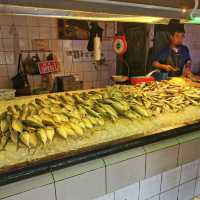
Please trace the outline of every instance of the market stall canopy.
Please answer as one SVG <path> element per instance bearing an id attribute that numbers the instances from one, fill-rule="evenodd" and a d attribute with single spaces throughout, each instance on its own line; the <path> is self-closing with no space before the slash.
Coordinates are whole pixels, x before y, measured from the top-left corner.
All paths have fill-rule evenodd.
<path id="1" fill-rule="evenodd" d="M 186 20 L 189 18 L 190 14 L 194 7 L 196 1 L 186 0 L 176 0 L 172 1 L 164 0 L 147 0 L 143 1 L 139 0 L 77 0 L 69 0 L 71 1 L 63 0 L 44 0 L 46 1 L 40 0 L 0 0 L 0 13 L 5 14 L 29 15 L 40 16 L 53 17 L 57 17 L 69 19 L 74 19 L 112 21 L 138 22 L 155 23 L 168 23 L 168 18 L 173 18 Z"/>

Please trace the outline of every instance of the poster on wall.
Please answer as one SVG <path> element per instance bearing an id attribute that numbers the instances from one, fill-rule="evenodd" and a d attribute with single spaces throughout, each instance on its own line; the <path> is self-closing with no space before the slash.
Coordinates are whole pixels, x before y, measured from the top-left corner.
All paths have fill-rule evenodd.
<path id="1" fill-rule="evenodd" d="M 88 23 L 87 21 L 77 20 L 72 20 L 58 19 L 58 35 L 59 39 L 74 40 L 88 40 L 89 36 L 89 28 Z"/>
<path id="2" fill-rule="evenodd" d="M 33 50 L 49 50 L 49 40 L 47 39 L 33 39 L 32 42 L 32 46 Z"/>

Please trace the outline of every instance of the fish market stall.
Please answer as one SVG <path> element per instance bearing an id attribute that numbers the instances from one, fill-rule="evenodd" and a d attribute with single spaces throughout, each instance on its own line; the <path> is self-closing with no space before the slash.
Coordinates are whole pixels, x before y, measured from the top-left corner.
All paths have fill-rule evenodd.
<path id="1" fill-rule="evenodd" d="M 54 170 L 114 153 L 140 146 L 167 138 L 197 130 L 200 128 L 200 89 L 187 85 L 180 85 L 172 81 L 164 81 L 133 86 L 119 85 L 111 86 L 104 89 L 91 90 L 68 93 L 60 93 L 33 97 L 19 98 L 6 102 L 7 106 L 1 101 L 1 112 L 0 175 L 0 184 L 4 184 L 46 172 L 50 170 Z"/>

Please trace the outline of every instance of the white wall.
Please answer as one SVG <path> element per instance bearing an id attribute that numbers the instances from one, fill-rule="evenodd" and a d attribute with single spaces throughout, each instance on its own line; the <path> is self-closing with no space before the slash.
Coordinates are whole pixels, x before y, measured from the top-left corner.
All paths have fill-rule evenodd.
<path id="1" fill-rule="evenodd" d="M 57 36 L 57 20 L 50 18 L 35 17 L 15 16 L 0 16 L 0 88 L 8 88 L 12 87 L 11 78 L 16 75 L 17 69 L 18 52 L 21 50 L 32 49 L 32 39 L 48 39 L 49 44 L 49 48 L 53 50 L 61 64 L 61 75 L 72 73 L 78 75 L 84 82 L 84 87 L 85 89 L 89 88 L 102 87 L 110 83 L 110 79 L 111 75 L 115 73 L 115 56 L 112 50 L 112 42 L 114 33 L 116 28 L 114 23 L 99 23 L 105 29 L 104 31 L 103 44 L 102 42 L 103 53 L 106 59 L 106 65 L 102 66 L 96 70 L 91 60 L 85 61 L 79 59 L 73 62 L 72 56 L 67 56 L 65 51 L 73 51 L 77 50 L 82 51 L 86 51 L 87 45 L 87 40 L 59 40 Z M 32 86 L 34 88 L 40 87 L 41 81 L 41 76 L 33 76 L 29 78 Z"/>
<path id="2" fill-rule="evenodd" d="M 193 70 L 197 72 L 197 71 L 200 72 L 200 25 L 185 25 L 185 29 L 186 33 L 185 43 L 188 47 L 190 49 L 190 53 L 192 58 L 193 64 Z"/>

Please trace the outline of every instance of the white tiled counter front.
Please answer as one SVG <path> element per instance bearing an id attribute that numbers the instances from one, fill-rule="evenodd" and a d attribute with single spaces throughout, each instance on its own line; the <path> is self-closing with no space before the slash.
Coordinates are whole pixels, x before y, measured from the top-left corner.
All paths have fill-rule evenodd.
<path id="1" fill-rule="evenodd" d="M 145 175 L 145 153 L 143 148 L 136 148 L 131 150 L 109 156 L 103 158 L 106 166 L 106 175 L 107 185 L 106 183 L 107 188 L 107 192 L 112 192 L 116 190 L 137 182 L 140 180 L 144 179 Z"/>
<path id="2" fill-rule="evenodd" d="M 96 160 L 81 164 L 57 171 L 53 172 L 53 175 L 56 182 L 55 184 L 57 193 L 57 200 L 85 200 L 94 199 L 95 197 L 102 196 L 106 194 L 106 191 L 105 168 L 103 160 L 99 159 L 97 160 Z"/>
<path id="3" fill-rule="evenodd" d="M 27 191 L 23 193 L 22 193 L 12 196 L 6 198 L 3 200 L 56 200 L 54 185 L 52 183 L 51 185 L 43 186 L 39 188 L 30 190 L 31 191 Z"/>
<path id="4" fill-rule="evenodd" d="M 56 199 L 55 192 L 54 181 L 52 175 L 49 173 L 42 175 L 20 181 L 3 186 L 0 187 L 0 199 L 11 200 L 54 200 Z"/>
<path id="5" fill-rule="evenodd" d="M 136 148 L 77 165 L 69 167 L 36 177 L 10 184 L 0 187 L 0 199 L 11 200 L 30 200 L 34 199 L 41 200 L 191 200 L 196 196 L 200 196 L 200 130 L 180 137 L 165 140 L 144 146 Z"/>

